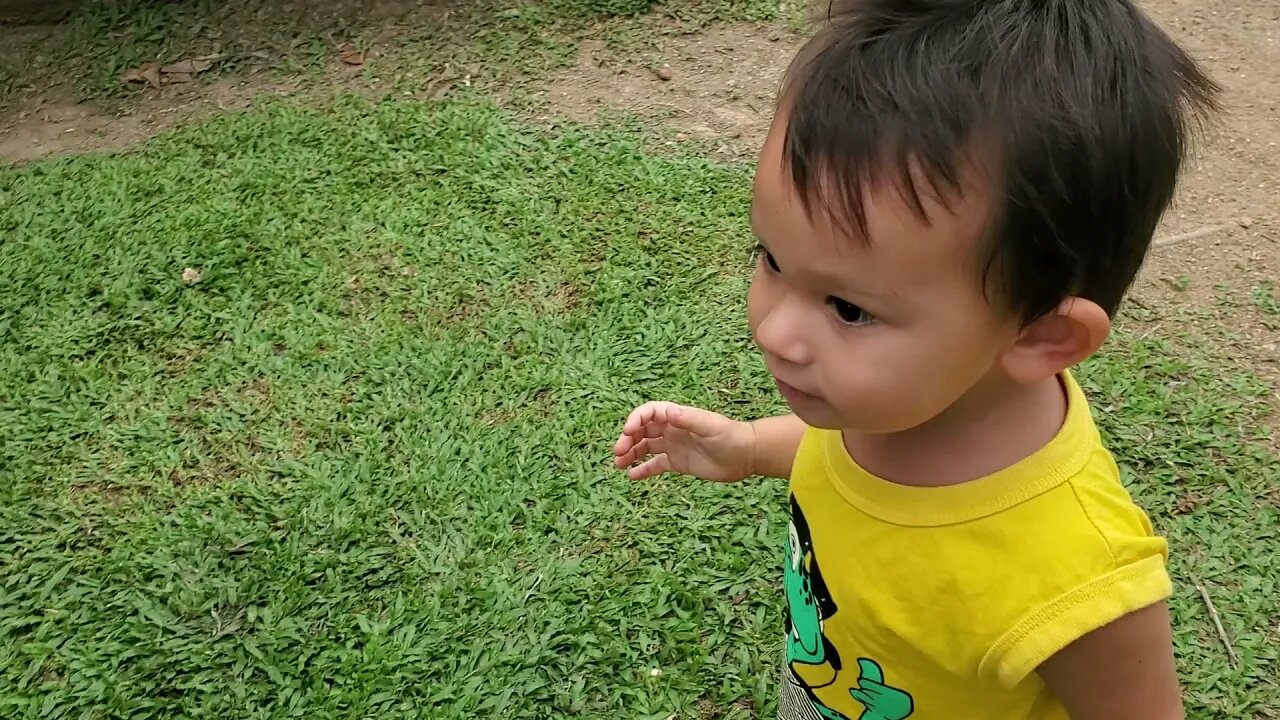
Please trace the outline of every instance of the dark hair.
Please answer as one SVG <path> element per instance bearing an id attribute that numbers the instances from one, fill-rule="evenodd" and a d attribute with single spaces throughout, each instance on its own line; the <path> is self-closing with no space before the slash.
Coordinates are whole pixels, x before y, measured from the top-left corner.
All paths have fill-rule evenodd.
<path id="1" fill-rule="evenodd" d="M 984 288 L 1027 323 L 1049 312 L 1067 296 L 1084 296 L 1114 314 L 1143 261 L 1159 219 L 1171 200 L 1192 132 L 1215 109 L 1218 88 L 1176 44 L 1129 0 L 834 0 L 824 24 L 791 65 L 781 99 L 789 115 L 783 160 L 809 214 L 817 204 L 850 230 L 867 237 L 862 191 L 873 179 L 890 179 L 921 218 L 929 220 L 919 195 L 923 181 L 945 202 L 962 192 L 960 174 L 966 162 L 977 162 L 993 180 L 994 212 L 980 262 Z"/>

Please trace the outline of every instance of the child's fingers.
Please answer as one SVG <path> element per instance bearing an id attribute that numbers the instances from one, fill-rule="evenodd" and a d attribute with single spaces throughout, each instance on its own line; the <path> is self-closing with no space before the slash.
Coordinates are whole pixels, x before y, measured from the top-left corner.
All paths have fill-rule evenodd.
<path id="1" fill-rule="evenodd" d="M 624 433 L 619 437 L 614 446 L 614 454 L 617 456 L 623 456 L 633 452 L 638 445 L 646 440 L 646 437 L 642 434 L 633 435 Z"/>
<path id="2" fill-rule="evenodd" d="M 665 454 L 666 444 L 662 438 L 645 438 L 615 457 L 615 464 L 620 468 L 629 467 L 641 459 L 653 455 Z"/>
<path id="3" fill-rule="evenodd" d="M 657 401 L 645 403 L 633 410 L 624 423 L 623 432 L 614 444 L 615 466 L 620 469 L 630 468 L 629 475 L 634 479 L 642 479 L 670 471 L 670 461 L 665 455 L 667 442 L 663 436 L 672 418 L 683 414 L 684 408 L 670 402 Z M 646 457 L 651 458 L 640 465 L 636 464 Z"/>
<path id="4" fill-rule="evenodd" d="M 664 438 L 660 437 L 646 438 L 637 443 L 633 451 L 637 458 L 653 455 L 655 456 L 666 452 L 666 442 Z"/>
<path id="5" fill-rule="evenodd" d="M 660 454 L 630 469 L 628 473 L 629 477 L 633 480 L 642 480 L 661 475 L 671 470 L 670 462 L 667 455 Z"/>
<path id="6" fill-rule="evenodd" d="M 632 464 L 629 460 L 631 455 L 628 451 L 623 453 L 615 453 L 614 464 L 617 469 L 626 469 Z"/>
<path id="7" fill-rule="evenodd" d="M 654 414 L 654 403 L 645 403 L 632 411 L 625 420 L 622 431 L 623 435 L 637 435 L 643 427 Z"/>
<path id="8" fill-rule="evenodd" d="M 653 423 L 643 425 L 635 432 L 624 431 L 619 437 L 614 446 L 614 450 L 615 454 L 622 454 L 627 452 L 637 444 L 642 441 L 647 437 L 653 437 L 661 434 L 662 429 L 666 426 Z"/>
<path id="9" fill-rule="evenodd" d="M 714 435 L 724 430 L 726 418 L 719 414 L 693 407 L 674 407 L 667 412 L 666 417 L 667 421 L 670 425 L 698 436 L 709 436 Z"/>
<path id="10" fill-rule="evenodd" d="M 647 425 L 656 421 L 663 423 L 667 422 L 668 413 L 671 408 L 676 407 L 674 403 L 662 401 L 644 403 L 632 412 L 624 423 L 623 433 L 629 435 L 642 435 Z"/>
<path id="11" fill-rule="evenodd" d="M 620 435 L 615 444 L 613 450 L 614 454 L 620 456 L 628 451 L 636 444 L 637 440 L 632 436 L 624 433 Z"/>

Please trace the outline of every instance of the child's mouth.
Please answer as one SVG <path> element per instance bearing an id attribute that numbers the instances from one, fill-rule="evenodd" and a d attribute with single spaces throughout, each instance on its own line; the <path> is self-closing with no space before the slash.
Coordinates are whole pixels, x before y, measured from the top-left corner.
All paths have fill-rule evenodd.
<path id="1" fill-rule="evenodd" d="M 788 384 L 781 380 L 775 377 L 775 382 L 779 391 L 789 403 L 804 402 L 812 402 L 818 399 L 817 397 Z"/>

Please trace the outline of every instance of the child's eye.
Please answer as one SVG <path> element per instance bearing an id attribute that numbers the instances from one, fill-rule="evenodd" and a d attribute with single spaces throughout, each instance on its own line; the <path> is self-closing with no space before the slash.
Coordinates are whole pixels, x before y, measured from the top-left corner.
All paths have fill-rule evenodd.
<path id="1" fill-rule="evenodd" d="M 762 246 L 756 246 L 756 252 L 760 258 L 764 261 L 769 269 L 773 272 L 778 273 L 780 272 L 780 268 L 771 253 Z"/>
<path id="2" fill-rule="evenodd" d="M 860 307 L 839 298 L 831 297 L 828 301 L 833 308 L 841 321 L 847 324 L 860 326 L 870 324 L 875 319 L 872 315 Z"/>

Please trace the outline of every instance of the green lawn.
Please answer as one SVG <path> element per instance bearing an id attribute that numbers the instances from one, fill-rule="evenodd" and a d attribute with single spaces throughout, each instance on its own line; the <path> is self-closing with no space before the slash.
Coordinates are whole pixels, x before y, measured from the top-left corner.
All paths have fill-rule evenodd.
<path id="1" fill-rule="evenodd" d="M 643 398 L 673 398 L 747 416 L 780 409 L 744 331 L 750 169 L 683 155 L 653 155 L 628 131 L 530 127 L 485 105 L 345 102 L 319 111 L 275 104 L 159 138 L 133 154 L 47 161 L 0 173 L 0 681 L 0 718 L 90 718 L 751 717 L 771 714 L 781 635 L 784 486 L 764 480 L 729 487 L 672 479 L 633 485 L 609 467 L 611 445 L 625 411 Z M 1124 337 L 1081 374 L 1138 496 L 1173 542 L 1178 646 L 1192 718 L 1268 717 L 1280 703 L 1277 670 L 1280 522 L 1274 491 L 1280 464 L 1259 439 L 1265 387 L 1242 371 L 1170 341 Z M 1230 669 L 1190 574 L 1211 591 L 1243 665 Z M 183 269 L 198 268 L 200 282 L 184 284 Z"/>

